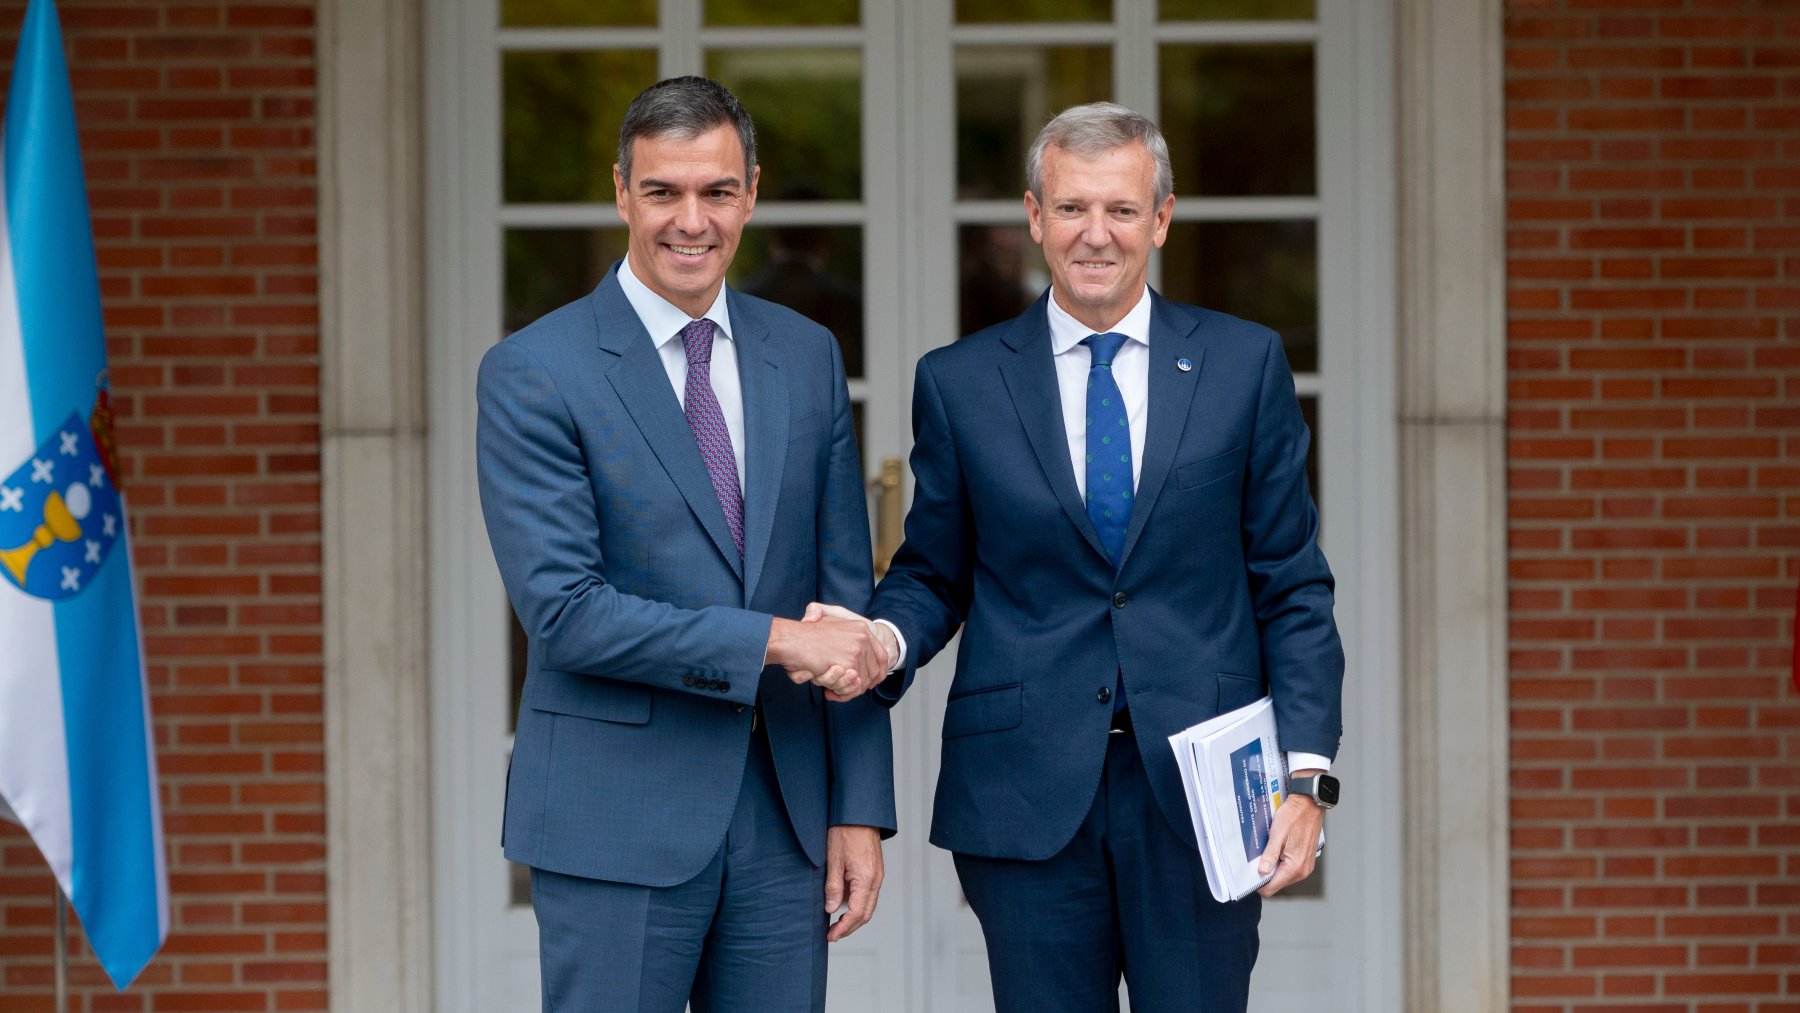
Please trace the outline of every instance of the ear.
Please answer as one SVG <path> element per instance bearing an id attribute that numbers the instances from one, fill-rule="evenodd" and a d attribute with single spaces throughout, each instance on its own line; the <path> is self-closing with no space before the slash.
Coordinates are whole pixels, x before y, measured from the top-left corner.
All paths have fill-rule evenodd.
<path id="1" fill-rule="evenodd" d="M 615 189 L 615 202 L 617 211 L 623 220 L 627 214 L 627 205 L 628 189 L 619 164 L 615 163 L 612 167 L 612 177 Z"/>
<path id="2" fill-rule="evenodd" d="M 1028 220 L 1028 224 L 1031 236 L 1034 242 L 1041 246 L 1043 242 L 1043 233 L 1041 223 L 1041 207 L 1036 197 L 1031 191 L 1027 190 L 1024 195 L 1024 205 Z"/>
<path id="3" fill-rule="evenodd" d="M 1154 220 L 1154 227 L 1152 240 L 1155 248 L 1161 248 L 1165 243 L 1171 222 L 1175 199 L 1173 193 L 1167 197 L 1157 211 Z"/>
<path id="4" fill-rule="evenodd" d="M 748 222 L 754 211 L 762 166 L 758 165 L 751 172 L 746 188 L 744 206 L 745 213 L 744 220 Z"/>

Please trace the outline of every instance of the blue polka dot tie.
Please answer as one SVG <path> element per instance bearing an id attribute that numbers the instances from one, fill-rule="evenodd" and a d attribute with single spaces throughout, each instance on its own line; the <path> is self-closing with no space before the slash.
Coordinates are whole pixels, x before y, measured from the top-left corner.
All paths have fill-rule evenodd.
<path id="1" fill-rule="evenodd" d="M 694 435 L 735 545 L 741 558 L 744 546 L 743 506 L 733 446 L 721 409 L 710 380 L 710 368 L 715 324 L 707 318 L 691 322 L 680 332 L 687 363 L 683 402 L 684 413 Z"/>
<path id="2" fill-rule="evenodd" d="M 1132 509 L 1133 485 L 1130 430 L 1127 411 L 1111 369 L 1111 363 L 1127 338 L 1123 334 L 1108 333 L 1089 336 L 1081 342 L 1091 349 L 1092 359 L 1087 384 L 1086 415 L 1086 511 L 1110 560 L 1117 566 Z"/>

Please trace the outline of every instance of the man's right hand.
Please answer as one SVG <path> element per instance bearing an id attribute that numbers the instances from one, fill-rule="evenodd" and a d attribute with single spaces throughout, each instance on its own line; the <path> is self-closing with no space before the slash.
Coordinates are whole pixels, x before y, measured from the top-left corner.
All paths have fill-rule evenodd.
<path id="1" fill-rule="evenodd" d="M 868 623 L 883 648 L 884 656 L 883 673 L 891 673 L 900 661 L 900 647 L 894 630 L 884 622 L 874 622 L 861 615 L 842 606 L 813 602 L 808 605 L 803 617 L 803 622 L 815 622 L 824 618 L 835 618 L 856 620 Z"/>
<path id="2" fill-rule="evenodd" d="M 827 618 L 806 622 L 773 618 L 764 663 L 781 665 L 796 684 L 811 682 L 825 689 L 828 700 L 843 702 L 853 699 L 882 681 L 886 677 L 888 653 L 869 624 L 861 619 Z"/>

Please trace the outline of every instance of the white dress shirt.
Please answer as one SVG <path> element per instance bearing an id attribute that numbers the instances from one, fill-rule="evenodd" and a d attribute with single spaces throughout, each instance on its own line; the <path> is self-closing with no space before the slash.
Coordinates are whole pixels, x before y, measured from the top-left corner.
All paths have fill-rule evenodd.
<path id="1" fill-rule="evenodd" d="M 678 402 L 685 407 L 687 364 L 685 349 L 678 334 L 695 319 L 653 291 L 632 273 L 628 255 L 617 272 L 621 289 L 655 345 Z M 740 376 L 728 311 L 725 287 L 722 283 L 715 300 L 704 316 L 715 324 L 712 355 L 709 373 L 713 390 L 720 407 L 733 449 L 741 494 L 744 487 L 745 465 L 745 433 L 744 410 Z"/>

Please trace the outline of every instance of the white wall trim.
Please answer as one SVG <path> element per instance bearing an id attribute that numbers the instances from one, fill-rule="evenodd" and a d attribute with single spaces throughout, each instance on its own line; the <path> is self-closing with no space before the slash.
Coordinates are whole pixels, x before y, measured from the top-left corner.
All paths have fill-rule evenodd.
<path id="1" fill-rule="evenodd" d="M 324 0 L 319 7 L 319 137 L 325 675 L 330 1009 L 422 1013 L 432 1009 L 429 773 L 427 761 L 426 570 L 423 392 L 420 115 L 418 0 Z"/>
<path id="2" fill-rule="evenodd" d="M 1407 865 L 1408 1008 L 1418 1010 L 1502 1011 L 1509 1002 L 1507 831 L 1505 389 L 1502 14 L 1498 0 L 1399 0 L 1400 397 L 1403 688 Z"/>

